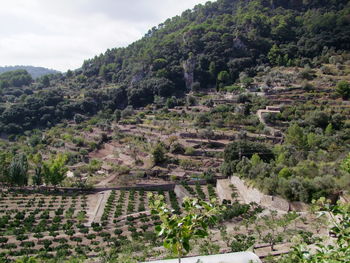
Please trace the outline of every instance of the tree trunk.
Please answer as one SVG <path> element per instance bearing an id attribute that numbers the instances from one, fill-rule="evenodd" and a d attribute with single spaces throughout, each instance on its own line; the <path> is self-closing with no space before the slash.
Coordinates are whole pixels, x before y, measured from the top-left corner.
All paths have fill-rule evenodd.
<path id="1" fill-rule="evenodd" d="M 178 263 L 181 263 L 182 251 L 179 251 L 178 256 Z"/>

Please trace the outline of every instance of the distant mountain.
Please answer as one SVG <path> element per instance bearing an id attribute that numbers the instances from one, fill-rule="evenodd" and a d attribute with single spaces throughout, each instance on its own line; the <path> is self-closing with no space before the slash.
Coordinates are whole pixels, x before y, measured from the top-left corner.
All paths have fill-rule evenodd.
<path id="1" fill-rule="evenodd" d="M 59 71 L 42 67 L 26 66 L 21 66 L 18 65 L 14 66 L 10 66 L 0 67 L 0 74 L 4 72 L 12 71 L 20 69 L 24 69 L 25 70 L 31 75 L 33 79 L 35 79 L 44 75 L 60 73 Z"/>

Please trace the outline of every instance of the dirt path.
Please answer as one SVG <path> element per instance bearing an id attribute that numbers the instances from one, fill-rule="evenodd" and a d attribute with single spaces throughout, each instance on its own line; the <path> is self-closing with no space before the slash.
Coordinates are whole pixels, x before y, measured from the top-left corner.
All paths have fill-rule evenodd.
<path id="1" fill-rule="evenodd" d="M 118 175 L 114 174 L 112 175 L 111 175 L 104 179 L 100 182 L 97 185 L 96 183 L 96 187 L 104 187 L 108 186 L 111 182 L 115 180 L 117 176 Z"/>
<path id="2" fill-rule="evenodd" d="M 90 215 L 88 211 L 89 218 L 87 224 L 86 222 L 86 226 L 91 226 L 91 225 L 93 222 L 100 223 L 102 215 L 104 211 L 105 206 L 109 196 L 111 194 L 111 190 L 107 190 L 109 191 L 100 192 L 97 200 L 96 205 L 92 213 L 91 211 Z"/>

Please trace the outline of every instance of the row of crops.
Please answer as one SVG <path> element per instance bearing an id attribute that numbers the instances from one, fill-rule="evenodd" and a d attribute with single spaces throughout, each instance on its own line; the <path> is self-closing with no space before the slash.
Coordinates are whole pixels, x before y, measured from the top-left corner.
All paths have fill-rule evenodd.
<path id="1" fill-rule="evenodd" d="M 215 188 L 212 184 L 202 185 L 198 183 L 194 184 L 195 185 L 190 185 L 185 181 L 184 180 L 181 184 L 187 191 L 192 197 L 195 197 L 199 199 L 208 201 L 214 199 L 214 198 L 217 199 L 217 196 Z"/>
<path id="2" fill-rule="evenodd" d="M 74 251 L 78 253 L 80 249 L 72 246 L 71 244 L 78 242 L 82 235 L 90 231 L 84 224 L 87 219 L 86 215 L 87 205 L 87 196 L 91 193 L 80 192 L 70 193 L 54 192 L 18 191 L 2 192 L 0 196 L 0 256 L 3 258 L 11 258 L 24 255 L 42 254 L 50 257 L 56 254 L 69 255 Z"/>
<path id="3" fill-rule="evenodd" d="M 107 201 L 101 220 L 103 226 L 108 226 L 122 222 L 126 219 L 133 217 L 135 218 L 146 215 L 149 215 L 147 192 L 143 190 L 138 191 L 134 190 L 127 191 L 121 190 L 123 191 L 112 191 Z M 164 196 L 168 204 L 174 209 L 176 213 L 180 213 L 180 206 L 177 199 L 176 194 L 172 191 L 157 191 L 159 192 L 152 192 Z"/>
<path id="4" fill-rule="evenodd" d="M 150 215 L 148 205 L 147 191 L 141 190 L 115 190 L 110 193 L 100 220 L 96 220 L 90 224 L 87 216 L 89 195 L 96 195 L 96 193 L 81 192 L 77 193 L 66 193 L 52 192 L 44 193 L 32 191 L 22 192 L 9 192 L 0 194 L 0 261 L 14 258 L 25 255 L 39 255 L 43 258 L 64 257 L 75 255 L 97 256 L 100 252 L 109 248 L 114 248 L 129 240 L 140 240 L 152 243 L 157 242 L 157 237 L 154 232 L 154 227 L 160 223 L 158 216 Z M 175 191 L 156 191 L 152 193 L 163 195 L 170 206 L 174 209 L 175 213 L 182 213 Z M 205 199 L 211 198 L 215 191 L 212 185 L 206 186 L 189 186 L 196 192 L 192 195 Z"/>

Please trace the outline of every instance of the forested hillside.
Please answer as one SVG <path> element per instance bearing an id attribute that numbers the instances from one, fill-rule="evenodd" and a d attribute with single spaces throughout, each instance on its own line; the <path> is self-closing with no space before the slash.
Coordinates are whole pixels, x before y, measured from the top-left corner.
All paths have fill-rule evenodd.
<path id="1" fill-rule="evenodd" d="M 259 70 L 259 65 L 268 65 L 303 66 L 307 64 L 316 66 L 323 62 L 327 61 L 331 50 L 348 50 L 350 46 L 350 23 L 349 19 L 350 7 L 348 1 L 230 1 L 220 1 L 197 6 L 192 10 L 187 10 L 181 15 L 168 20 L 148 32 L 145 37 L 126 48 L 109 50 L 104 54 L 84 62 L 81 74 L 89 80 L 99 75 L 104 82 L 121 83 L 127 85 L 128 102 L 135 106 L 143 106 L 152 101 L 154 95 L 167 96 L 195 88 L 221 87 L 233 84 L 244 71 L 247 77 L 253 77 Z"/>
<path id="2" fill-rule="evenodd" d="M 160 97 L 182 96 L 186 91 L 212 88 L 225 90 L 237 81 L 251 85 L 251 78 L 269 66 L 300 66 L 317 67 L 338 55 L 340 61 L 346 58 L 341 53 L 350 49 L 350 1 L 342 0 L 326 1 L 322 0 L 304 1 L 267 1 L 263 0 L 241 1 L 220 0 L 206 5 L 197 5 L 194 9 L 183 12 L 181 16 L 176 16 L 153 28 L 140 40 L 127 47 L 108 50 L 103 54 L 84 62 L 82 68 L 74 71 L 68 71 L 66 75 L 52 76 L 44 81 L 40 79 L 28 87 L 35 93 L 20 97 L 10 97 L 10 104 L 0 105 L 1 121 L 1 130 L 6 133 L 20 133 L 27 129 L 50 126 L 66 118 L 73 118 L 75 114 L 93 115 L 102 109 L 114 110 L 125 108 L 128 104 L 138 108 L 154 101 L 155 96 Z"/>
<path id="3" fill-rule="evenodd" d="M 31 76 L 34 79 L 41 77 L 45 75 L 51 74 L 55 74 L 59 73 L 59 71 L 45 68 L 43 67 L 26 66 L 22 66 L 18 65 L 20 66 L 10 66 L 0 67 L 0 73 L 17 70 L 26 70 Z"/>
<path id="4" fill-rule="evenodd" d="M 81 68 L 34 78 L 29 71 L 18 69 L 0 74 L 0 262 L 56 262 L 143 262 L 154 259 L 215 254 L 251 250 L 265 263 L 350 262 L 349 230 L 350 172 L 350 0 L 220 0 L 195 7 L 153 28 L 141 39 L 125 48 L 115 48 L 84 62 Z M 170 249 L 168 254 L 161 244 Z"/>

